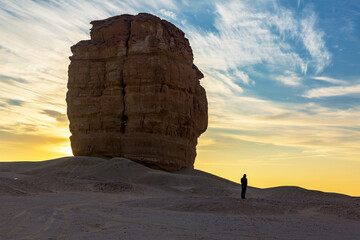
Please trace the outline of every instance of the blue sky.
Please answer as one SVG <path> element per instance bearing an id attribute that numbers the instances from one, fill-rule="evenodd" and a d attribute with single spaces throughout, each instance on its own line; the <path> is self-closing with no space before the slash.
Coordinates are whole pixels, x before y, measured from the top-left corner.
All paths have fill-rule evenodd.
<path id="1" fill-rule="evenodd" d="M 262 177 L 257 178 L 274 185 L 287 183 L 334 191 L 338 191 L 327 186 L 325 180 L 313 186 L 297 175 L 296 169 L 302 169 L 308 173 L 310 179 L 316 179 L 318 171 L 324 171 L 324 178 L 332 175 L 336 168 L 347 182 L 358 180 L 357 173 L 348 170 L 360 169 L 360 43 L 360 2 L 356 0 L 339 1 L 331 0 L 222 0 L 197 1 L 183 0 L 168 0 L 88 1 L 82 0 L 20 1 L 0 0 L 0 160 L 35 160 L 40 157 L 52 157 L 69 152 L 69 135 L 65 99 L 70 47 L 81 40 L 89 39 L 90 21 L 126 13 L 149 12 L 173 23 L 184 31 L 193 49 L 195 63 L 206 77 L 200 81 L 206 90 L 209 103 L 209 129 L 200 139 L 196 167 L 218 174 L 233 180 L 237 179 L 238 172 L 231 169 L 243 169 L 255 177 L 260 166 Z M 288 176 L 275 180 L 264 172 L 276 166 L 283 172 L 292 172 Z M 25 156 L 16 152 L 18 148 L 23 149 Z M 257 185 L 266 186 L 259 180 Z"/>

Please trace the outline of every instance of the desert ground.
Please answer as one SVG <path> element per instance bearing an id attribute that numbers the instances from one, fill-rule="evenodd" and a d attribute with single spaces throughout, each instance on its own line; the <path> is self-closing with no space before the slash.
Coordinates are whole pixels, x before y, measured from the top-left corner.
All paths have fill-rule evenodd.
<path id="1" fill-rule="evenodd" d="M 247 193 L 247 199 L 240 199 L 241 185 L 198 170 L 186 169 L 171 173 L 149 168 L 124 158 L 105 159 L 90 157 L 66 157 L 58 159 L 40 162 L 0 162 L 0 239 L 134 239 L 308 239 L 360 239 L 360 198 L 338 194 L 307 190 L 297 187 L 280 187 L 265 189 L 249 187 Z"/>

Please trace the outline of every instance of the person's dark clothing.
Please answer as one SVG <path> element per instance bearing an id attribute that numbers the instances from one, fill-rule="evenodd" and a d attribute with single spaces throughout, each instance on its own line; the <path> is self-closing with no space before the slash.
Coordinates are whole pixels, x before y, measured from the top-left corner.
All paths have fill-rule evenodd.
<path id="1" fill-rule="evenodd" d="M 245 197 L 247 186 L 247 178 L 244 176 L 245 177 L 241 178 L 241 183 L 242 187 L 241 198 L 244 199 L 245 199 Z"/>

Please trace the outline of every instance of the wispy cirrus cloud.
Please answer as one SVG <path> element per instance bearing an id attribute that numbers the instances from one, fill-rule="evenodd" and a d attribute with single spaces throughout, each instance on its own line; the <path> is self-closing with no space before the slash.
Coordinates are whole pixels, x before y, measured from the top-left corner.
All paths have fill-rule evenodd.
<path id="1" fill-rule="evenodd" d="M 295 73 L 290 71 L 284 71 L 285 75 L 280 75 L 275 77 L 275 79 L 282 83 L 286 85 L 293 86 L 297 86 L 301 84 L 301 82 L 302 78 L 298 76 L 299 75 Z"/>
<path id="2" fill-rule="evenodd" d="M 314 73 L 319 74 L 331 61 L 331 55 L 326 47 L 324 33 L 317 26 L 317 16 L 311 7 L 305 7 L 299 16 L 291 10 L 271 2 L 237 1 L 230 0 L 225 2 L 216 2 L 214 26 L 216 31 L 204 30 L 190 26 L 184 26 L 189 37 L 195 53 L 195 62 L 208 77 L 214 72 L 220 72 L 227 76 L 226 81 L 221 78 L 217 80 L 222 82 L 227 86 L 234 85 L 255 86 L 258 78 L 273 80 L 292 87 L 302 85 L 304 76 L 308 73 L 309 69 L 313 69 Z M 266 70 L 262 69 L 260 71 L 256 69 L 257 65 L 264 66 Z M 203 81 L 204 86 L 208 87 L 207 82 Z M 305 49 L 307 54 L 302 53 Z M 229 84 L 230 80 L 234 84 Z"/>
<path id="3" fill-rule="evenodd" d="M 23 103 L 23 101 L 15 99 L 9 99 L 5 101 L 10 105 L 17 106 L 21 106 Z"/>
<path id="4" fill-rule="evenodd" d="M 70 54 L 69 47 L 81 39 L 87 39 L 91 20 L 104 18 L 121 13 L 136 13 L 142 11 L 159 13 L 173 20 L 178 18 L 179 3 L 175 1 L 136 1 L 126 2 L 104 1 L 66 1 L 59 0 L 50 2 L 20 1 L 3 3 L 0 8 L 0 41 L 1 45 L 0 72 L 4 76 L 10 76 L 0 83 L 3 100 L 0 104 L 8 105 L 5 99 L 14 99 L 15 95 L 24 104 L 7 109 L 7 117 L 1 119 L 1 125 L 9 125 L 14 118 L 21 116 L 24 123 L 36 122 L 40 126 L 52 126 L 54 118 L 54 113 L 65 114 L 65 98 L 68 62 L 67 58 Z M 215 1 L 211 3 L 214 7 L 214 31 L 204 30 L 197 26 L 186 25 L 184 30 L 190 39 L 195 55 L 195 60 L 207 77 L 202 82 L 208 92 L 212 111 L 221 114 L 231 104 L 236 105 L 240 95 L 247 95 L 245 87 L 256 88 L 256 70 L 252 67 L 259 64 L 267 66 L 270 78 L 287 86 L 299 86 L 302 82 L 301 74 L 307 73 L 309 64 L 318 70 L 325 66 L 317 60 L 318 55 L 328 50 L 321 47 L 317 53 L 313 48 L 320 45 L 324 46 L 324 33 L 318 30 L 316 24 L 317 16 L 310 7 L 302 16 L 298 16 L 290 9 L 279 6 L 274 6 L 272 2 L 231 1 Z M 291 41 L 303 44 L 310 54 L 311 58 L 301 56 Z M 254 97 L 250 104 L 254 106 L 263 104 L 262 100 L 254 101 Z M 304 31 L 311 34 L 312 38 L 302 38 Z M 244 113 L 238 109 L 233 113 L 239 116 Z M 257 112 L 265 109 L 255 107 Z M 306 28 L 303 23 L 311 23 Z M 25 109 L 32 109 L 31 113 Z"/>
<path id="5" fill-rule="evenodd" d="M 52 136 L 61 137 L 64 142 L 68 142 L 69 131 L 66 116 L 66 105 L 65 100 L 67 76 L 67 70 L 69 62 L 68 58 L 71 54 L 70 47 L 82 39 L 89 39 L 90 20 L 103 19 L 111 16 L 125 13 L 136 14 L 140 12 L 151 12 L 155 14 L 161 9 L 168 9 L 168 11 L 177 11 L 177 5 L 175 1 L 169 0 L 154 0 L 114 1 L 110 0 L 102 1 L 69 0 L 39 1 L 31 1 L 21 0 L 19 1 L 0 1 L 0 116 L 0 124 L 7 132 L 18 136 L 35 133 L 39 136 Z M 19 142 L 23 141 L 19 138 Z"/>
<path id="6" fill-rule="evenodd" d="M 319 72 L 330 63 L 330 54 L 325 46 L 324 33 L 317 28 L 317 16 L 312 8 L 305 8 L 298 16 L 290 9 L 276 5 L 271 2 L 227 1 L 214 3 L 216 12 L 214 23 L 215 31 L 203 30 L 189 26 L 185 31 L 189 37 L 194 50 L 195 62 L 205 74 L 202 84 L 207 89 L 211 117 L 209 127 L 224 128 L 230 127 L 234 129 L 253 128 L 262 133 L 262 129 L 269 127 L 273 131 L 277 131 L 281 134 L 284 124 L 292 124 L 288 128 L 299 127 L 297 118 L 303 119 L 305 125 L 309 126 L 315 122 L 311 120 L 317 113 L 313 111 L 308 115 L 295 103 L 289 103 L 281 104 L 250 95 L 248 90 L 255 91 L 258 78 L 262 81 L 275 81 L 285 86 L 295 88 L 303 85 L 307 73 L 311 68 L 314 73 Z M 255 70 L 258 64 L 264 67 L 259 71 Z M 292 136 L 284 134 L 288 137 L 296 137 L 295 130 Z M 309 37 L 304 35 L 305 33 L 312 35 Z M 307 22 L 310 26 L 304 26 Z"/>
<path id="7" fill-rule="evenodd" d="M 67 115 L 63 113 L 56 111 L 47 109 L 43 111 L 43 113 L 51 117 L 52 117 L 58 121 L 65 121 L 66 123 L 67 119 Z"/>
<path id="8" fill-rule="evenodd" d="M 17 78 L 9 76 L 4 75 L 0 75 L 0 82 L 5 82 L 11 84 L 13 81 L 21 83 L 27 83 L 27 81 L 21 78 Z"/>
<path id="9" fill-rule="evenodd" d="M 317 76 L 313 77 L 313 79 L 321 81 L 323 81 L 334 84 L 343 85 L 347 83 L 347 81 L 339 79 L 332 78 L 324 76 Z"/>
<path id="10" fill-rule="evenodd" d="M 305 8 L 303 13 L 304 17 L 300 22 L 301 28 L 301 32 L 300 36 L 306 49 L 307 49 L 310 54 L 312 58 L 311 61 L 315 62 L 315 72 L 318 73 L 322 72 L 324 68 L 330 64 L 331 55 L 328 51 L 325 44 L 324 37 L 324 32 L 318 30 L 315 27 L 317 21 L 317 17 L 315 13 L 310 6 Z"/>
<path id="11" fill-rule="evenodd" d="M 279 40 L 279 34 L 275 34 L 272 30 L 272 26 L 268 20 L 273 13 L 263 8 L 258 9 L 246 4 L 246 1 L 228 1 L 224 4 L 216 3 L 216 13 L 215 26 L 217 32 L 205 32 L 198 29 L 187 29 L 195 52 L 195 59 L 198 64 L 207 69 L 213 69 L 226 71 L 230 69 L 240 69 L 241 71 L 248 66 L 260 63 L 283 66 L 295 70 L 296 68 L 305 69 L 306 64 L 295 51 L 291 51 L 289 46 L 286 41 Z M 287 22 L 288 17 L 283 14 L 279 14 L 277 21 L 280 27 L 282 22 Z"/>
<path id="12" fill-rule="evenodd" d="M 201 81 L 208 93 L 210 117 L 209 129 L 227 129 L 232 132 L 221 136 L 233 137 L 243 141 L 303 149 L 300 151 L 320 151 L 334 154 L 334 152 L 345 154 L 347 145 L 352 148 L 351 152 L 356 153 L 356 145 L 359 141 L 350 142 L 339 144 L 345 136 L 356 136 L 357 131 L 344 131 L 344 127 L 358 127 L 357 121 L 349 121 L 349 115 L 355 116 L 360 114 L 359 109 L 349 112 L 339 111 L 313 104 L 286 102 L 281 103 L 263 99 L 258 96 L 251 96 L 248 91 L 257 88 L 257 79 L 275 81 L 289 87 L 306 89 L 304 85 L 312 79 L 333 84 L 344 85 L 346 81 L 338 79 L 316 75 L 324 70 L 331 62 L 331 54 L 326 47 L 325 34 L 317 25 L 318 17 L 313 8 L 307 7 L 297 15 L 291 10 L 280 6 L 273 7 L 269 4 L 250 6 L 247 1 L 229 1 L 216 4 L 216 15 L 214 23 L 216 31 L 205 31 L 190 27 L 186 30 L 194 50 L 196 63 L 205 74 L 205 79 Z M 259 73 L 255 69 L 258 64 L 266 67 Z M 309 73 L 316 74 L 310 79 L 305 75 Z M 315 90 L 307 89 L 308 93 L 314 94 Z M 216 139 L 213 132 L 212 139 Z"/>
<path id="13" fill-rule="evenodd" d="M 327 97 L 344 96 L 348 96 L 350 95 L 354 97 L 359 97 L 360 91 L 360 84 L 355 84 L 357 85 L 341 86 L 335 86 L 329 87 L 315 88 L 310 90 L 306 92 L 303 96 L 307 98 L 316 98 Z"/>
<path id="14" fill-rule="evenodd" d="M 345 110 L 328 108 L 314 103 L 305 104 L 281 103 L 276 103 L 251 97 L 234 97 L 222 102 L 210 102 L 214 107 L 211 111 L 209 137 L 213 139 L 220 139 L 224 137 L 247 142 L 263 144 L 266 146 L 274 146 L 289 147 L 297 149 L 301 152 L 311 152 L 316 153 L 320 152 L 328 157 L 341 156 L 359 156 L 358 147 L 360 143 L 359 130 L 360 132 L 360 124 L 358 120 L 360 117 L 360 107 Z M 213 109 L 219 109 L 226 103 L 228 107 L 219 112 Z M 216 144 L 223 147 L 230 142 L 217 142 Z"/>
<path id="15" fill-rule="evenodd" d="M 176 13 L 173 12 L 165 9 L 160 9 L 159 11 L 162 16 L 168 18 L 170 18 L 172 20 L 177 20 L 177 16 Z"/>

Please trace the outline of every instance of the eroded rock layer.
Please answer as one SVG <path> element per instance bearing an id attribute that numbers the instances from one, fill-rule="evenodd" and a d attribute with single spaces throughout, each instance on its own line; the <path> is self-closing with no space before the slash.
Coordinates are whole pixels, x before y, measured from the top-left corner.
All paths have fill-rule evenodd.
<path id="1" fill-rule="evenodd" d="M 147 165 L 152 165 L 170 171 L 174 171 L 184 167 L 192 167 L 196 156 L 197 138 L 206 130 L 208 122 L 206 92 L 199 82 L 203 75 L 193 63 L 193 55 L 188 40 L 184 37 L 184 33 L 171 23 L 149 14 L 142 13 L 135 16 L 129 15 L 122 15 L 98 21 L 90 22 L 93 26 L 91 30 L 91 40 L 81 41 L 71 48 L 73 55 L 70 59 L 67 99 L 68 111 L 68 117 L 70 121 L 71 143 L 74 155 L 112 157 L 125 157 Z"/>

